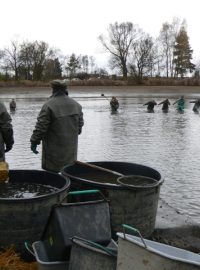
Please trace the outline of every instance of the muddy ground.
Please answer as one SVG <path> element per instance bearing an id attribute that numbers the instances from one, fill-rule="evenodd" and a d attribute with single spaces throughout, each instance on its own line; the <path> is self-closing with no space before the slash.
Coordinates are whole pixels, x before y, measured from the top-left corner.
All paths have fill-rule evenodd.
<path id="1" fill-rule="evenodd" d="M 196 253 L 200 253 L 200 224 L 195 223 L 192 219 L 187 216 L 180 213 L 161 199 L 159 201 L 157 213 L 155 230 L 151 238 L 153 240 L 170 245 L 188 250 Z"/>

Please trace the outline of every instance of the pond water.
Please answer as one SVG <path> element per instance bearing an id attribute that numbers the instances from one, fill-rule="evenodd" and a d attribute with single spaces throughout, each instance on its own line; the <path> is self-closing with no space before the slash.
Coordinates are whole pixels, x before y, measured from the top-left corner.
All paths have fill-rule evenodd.
<path id="1" fill-rule="evenodd" d="M 13 198 L 17 199 L 20 198 L 27 199 L 34 198 L 40 196 L 46 195 L 58 191 L 58 189 L 54 187 L 45 185 L 38 184 L 34 183 L 34 184 L 26 182 L 22 183 L 10 183 L 9 181 L 7 182 L 0 183 L 0 198 Z"/>
<path id="2" fill-rule="evenodd" d="M 85 162 L 94 161 L 120 161 L 136 163 L 149 166 L 159 171 L 165 180 L 161 188 L 161 198 L 181 212 L 188 215 L 195 221 L 200 223 L 200 154 L 200 114 L 195 114 L 192 110 L 193 104 L 188 102 L 197 96 L 190 94 L 186 94 L 186 107 L 183 113 L 179 113 L 174 105 L 170 105 L 169 113 L 163 113 L 160 106 L 155 106 L 155 113 L 146 113 L 146 107 L 142 105 L 153 97 L 158 103 L 168 96 L 171 103 L 172 104 L 180 95 L 170 93 L 164 94 L 153 93 L 149 94 L 145 93 L 132 93 L 128 88 L 126 91 L 118 90 L 118 92 L 107 91 L 105 96 L 109 98 L 113 95 L 117 95 L 120 105 L 119 111 L 113 114 L 110 110 L 108 99 L 100 96 L 104 89 L 92 92 L 86 89 L 82 92 L 78 89 L 71 92 L 70 96 L 77 100 L 81 104 L 83 108 L 85 124 L 79 139 L 79 146 L 78 159 Z M 15 144 L 12 150 L 6 156 L 10 169 L 41 169 L 41 146 L 37 147 L 40 153 L 36 155 L 31 152 L 29 141 L 40 109 L 46 98 L 50 95 L 50 91 L 40 92 L 33 91 L 26 94 L 22 94 L 18 92 L 0 95 L 7 108 L 11 98 L 16 98 L 17 104 L 17 110 L 12 116 L 15 135 Z"/>

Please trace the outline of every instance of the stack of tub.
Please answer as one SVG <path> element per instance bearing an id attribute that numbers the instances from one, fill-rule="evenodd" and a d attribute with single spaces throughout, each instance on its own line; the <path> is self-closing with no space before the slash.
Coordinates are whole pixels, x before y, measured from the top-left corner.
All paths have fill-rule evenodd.
<path id="1" fill-rule="evenodd" d="M 117 245 L 111 237 L 110 217 L 109 204 L 104 198 L 99 195 L 101 193 L 97 190 L 89 190 L 85 191 L 80 191 L 70 192 L 64 202 L 52 208 L 52 211 L 50 217 L 43 234 L 41 240 L 37 241 L 32 244 L 33 250 L 40 270 L 57 270 L 94 269 L 94 264 L 96 270 L 104 269 L 105 270 L 112 270 L 116 269 L 117 257 Z M 88 200 L 88 194 L 91 194 L 91 200 Z M 83 199 L 85 194 L 87 194 L 87 200 Z M 94 196 L 95 193 L 98 196 Z"/>
<path id="2" fill-rule="evenodd" d="M 126 162 L 102 161 L 90 162 L 88 164 L 93 166 L 86 166 L 80 162 L 68 165 L 63 169 L 62 174 L 66 179 L 71 181 L 70 190 L 94 189 L 95 188 L 101 191 L 109 202 L 110 206 L 112 235 L 115 239 L 117 231 L 118 233 L 121 229 L 121 224 L 126 223 L 138 228 L 145 237 L 148 237 L 154 232 L 159 197 L 160 193 L 160 188 L 164 180 L 158 171 L 148 166 Z M 106 169 L 107 170 L 100 170 L 99 167 Z M 98 165 L 98 169 L 94 167 Z"/>

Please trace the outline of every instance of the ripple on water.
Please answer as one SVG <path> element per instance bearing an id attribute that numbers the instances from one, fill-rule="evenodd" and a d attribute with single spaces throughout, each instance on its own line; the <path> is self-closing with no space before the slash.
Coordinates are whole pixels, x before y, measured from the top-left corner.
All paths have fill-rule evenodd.
<path id="1" fill-rule="evenodd" d="M 83 108 L 85 124 L 79 139 L 79 146 L 78 159 L 84 161 L 120 161 L 136 163 L 152 167 L 159 171 L 165 179 L 165 181 L 161 188 L 161 196 L 171 205 L 175 207 L 180 211 L 192 216 L 196 221 L 200 222 L 199 210 L 197 206 L 200 204 L 199 190 L 200 184 L 200 145 L 199 141 L 200 127 L 200 116 L 193 113 L 191 104 L 187 100 L 185 112 L 181 114 L 177 112 L 175 106 L 170 105 L 169 113 L 163 113 L 160 106 L 156 106 L 154 114 L 146 113 L 146 107 L 142 105 L 150 99 L 143 95 L 140 97 L 126 97 L 121 93 L 119 98 L 120 106 L 119 110 L 117 114 L 112 114 L 107 100 L 87 97 L 88 91 L 84 89 L 85 98 L 78 99 L 79 94 L 74 94 L 76 100 L 80 102 Z M 12 151 L 7 154 L 6 157 L 11 169 L 41 169 L 41 146 L 38 147 L 40 154 L 34 155 L 30 149 L 30 137 L 36 121 L 37 116 L 46 98 L 41 99 L 27 99 L 17 99 L 17 110 L 13 118 L 13 122 L 15 137 L 15 144 Z M 170 99 L 171 105 L 178 96 L 171 95 Z M 155 98 L 157 102 L 162 101 L 163 97 Z M 111 96 L 115 93 L 109 92 Z"/>

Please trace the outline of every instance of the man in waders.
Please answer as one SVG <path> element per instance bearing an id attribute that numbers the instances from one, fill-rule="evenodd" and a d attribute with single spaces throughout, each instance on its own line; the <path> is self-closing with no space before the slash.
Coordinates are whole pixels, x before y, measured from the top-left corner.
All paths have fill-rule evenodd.
<path id="1" fill-rule="evenodd" d="M 150 101 L 142 105 L 144 106 L 147 105 L 147 111 L 151 113 L 154 112 L 154 106 L 158 104 L 153 100 Z"/>
<path id="2" fill-rule="evenodd" d="M 117 111 L 117 110 L 119 107 L 119 102 L 115 96 L 113 96 L 110 102 L 111 110 L 116 111 Z"/>
<path id="3" fill-rule="evenodd" d="M 184 112 L 185 105 L 185 101 L 184 96 L 181 96 L 181 98 L 177 100 L 173 103 L 173 105 L 177 104 L 177 111 L 182 112 Z"/>
<path id="4" fill-rule="evenodd" d="M 190 103 L 194 103 L 193 110 L 195 113 L 199 113 L 200 103 L 200 99 L 198 99 L 194 101 L 190 101 Z"/>
<path id="5" fill-rule="evenodd" d="M 52 92 L 52 96 L 46 102 L 43 106 L 38 116 L 35 128 L 31 137 L 31 150 L 36 154 L 38 153 L 37 148 L 37 144 L 38 146 L 42 140 L 42 168 L 46 170 L 56 172 L 60 172 L 63 168 L 65 166 L 74 162 L 77 158 L 78 139 L 78 135 L 81 134 L 83 123 L 84 125 L 83 117 L 82 108 L 80 104 L 68 96 L 66 89 L 67 89 L 67 85 L 65 81 L 59 80 L 55 80 L 51 82 Z"/>
<path id="6" fill-rule="evenodd" d="M 165 100 L 159 103 L 158 105 L 163 105 L 162 108 L 163 112 L 168 112 L 169 107 L 170 103 L 168 99 L 165 99 Z"/>

